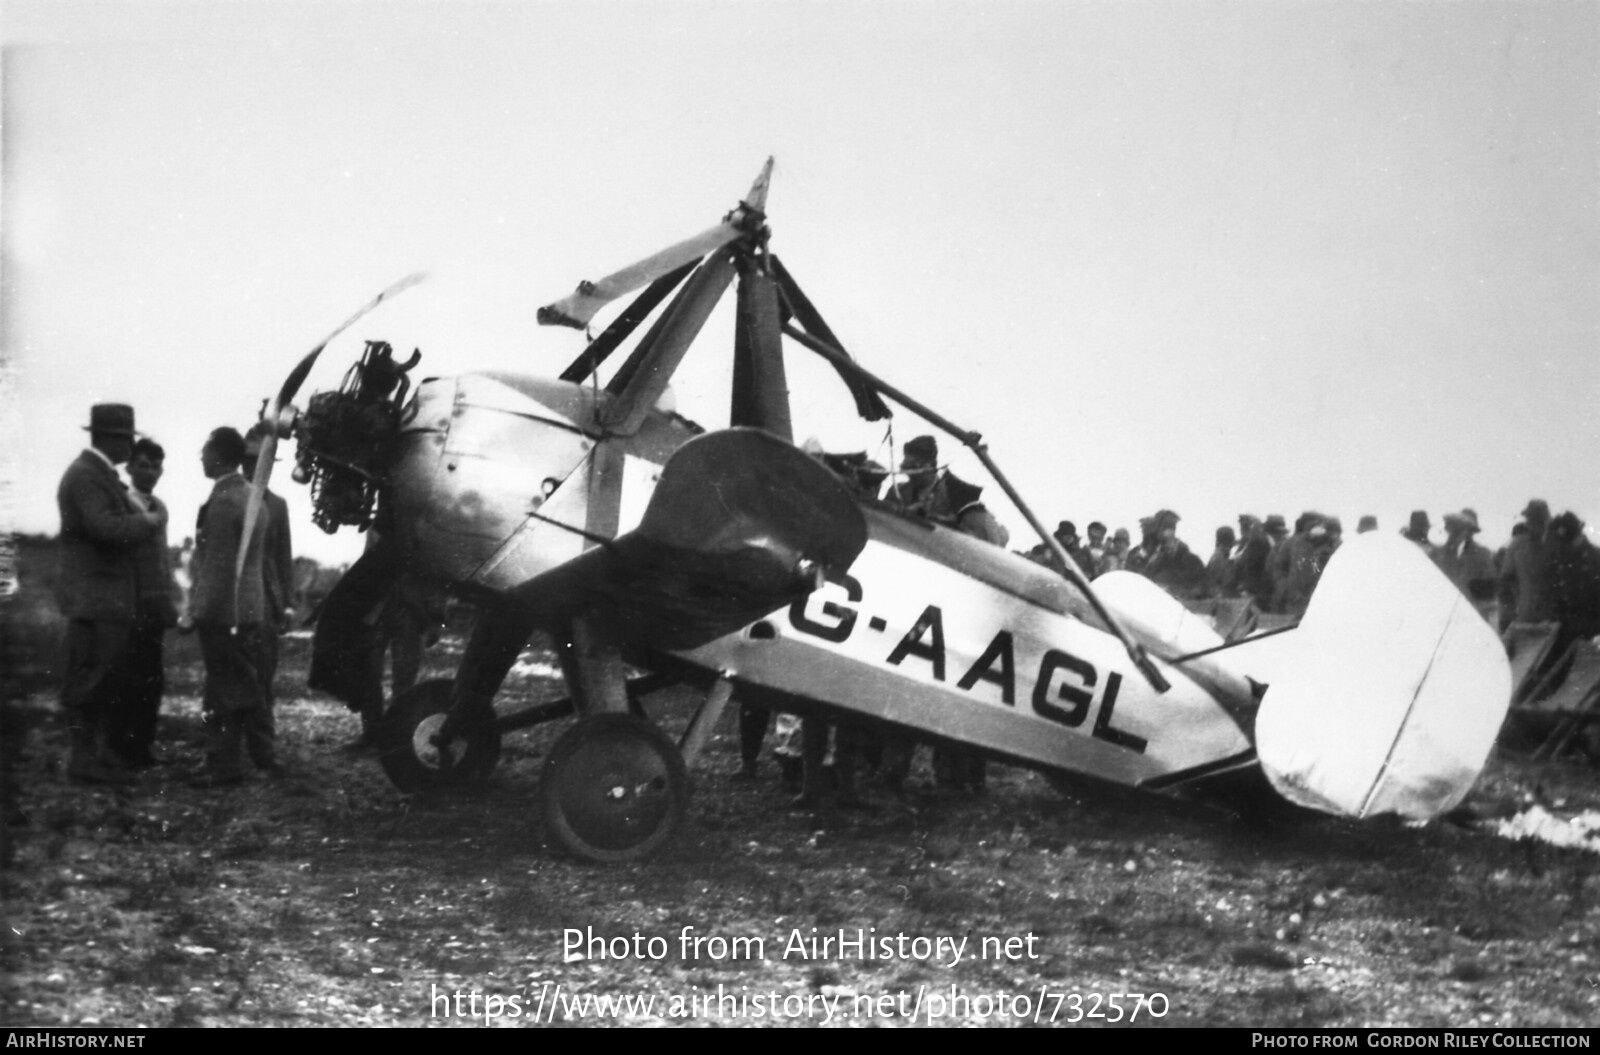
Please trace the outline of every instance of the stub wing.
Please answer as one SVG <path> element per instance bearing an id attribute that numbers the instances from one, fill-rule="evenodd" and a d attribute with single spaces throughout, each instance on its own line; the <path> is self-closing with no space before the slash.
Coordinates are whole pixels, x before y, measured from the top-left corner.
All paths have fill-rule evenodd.
<path id="1" fill-rule="evenodd" d="M 1331 559 L 1295 636 L 1295 660 L 1267 691 L 1256 720 L 1257 752 L 1271 784 L 1291 802 L 1327 812 L 1362 817 L 1393 813 L 1412 819 L 1427 819 L 1454 807 L 1465 797 L 1483 767 L 1509 705 L 1511 682 L 1508 663 L 1498 638 L 1472 606 L 1412 542 L 1373 533 L 1348 540 Z"/>
<path id="2" fill-rule="evenodd" d="M 721 637 L 799 599 L 826 580 L 840 580 L 867 543 L 866 518 L 852 495 L 826 467 L 786 442 L 757 429 L 737 428 L 707 434 L 682 445 L 668 461 L 637 529 L 539 576 L 515 591 L 533 607 L 572 614 L 603 607 L 620 640 L 662 649 L 690 649 Z"/>

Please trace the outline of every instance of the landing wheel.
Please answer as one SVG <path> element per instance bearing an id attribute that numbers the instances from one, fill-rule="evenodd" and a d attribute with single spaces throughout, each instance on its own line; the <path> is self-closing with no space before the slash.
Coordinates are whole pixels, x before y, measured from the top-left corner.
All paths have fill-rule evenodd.
<path id="1" fill-rule="evenodd" d="M 444 745 L 436 741 L 451 704 L 453 682 L 449 678 L 425 681 L 400 694 L 386 712 L 378 728 L 379 758 L 385 772 L 394 784 L 405 792 L 433 791 L 464 787 L 485 780 L 498 761 L 501 745 L 499 729 L 491 727 L 477 731 L 469 738 L 454 738 Z"/>
<path id="2" fill-rule="evenodd" d="M 679 748 L 657 727 L 646 720 L 628 714 L 611 713 L 581 718 L 557 740 L 544 765 L 540 790 L 547 829 L 574 855 L 599 862 L 612 863 L 638 860 L 658 850 L 676 831 L 686 810 L 689 791 L 688 774 Z"/>

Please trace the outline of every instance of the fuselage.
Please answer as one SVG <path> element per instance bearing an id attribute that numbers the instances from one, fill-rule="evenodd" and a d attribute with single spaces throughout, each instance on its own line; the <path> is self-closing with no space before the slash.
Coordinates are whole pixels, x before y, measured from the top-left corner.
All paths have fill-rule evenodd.
<path id="1" fill-rule="evenodd" d="M 1126 784 L 1160 785 L 1251 763 L 1252 740 L 1233 716 L 1252 703 L 1248 683 L 1220 659 L 1161 666 L 1172 687 L 1163 694 L 1152 689 L 1076 588 L 1049 569 L 981 541 L 865 500 L 869 542 L 849 573 L 789 607 L 701 647 L 673 654 L 675 659 L 730 679 L 746 697 L 862 717 L 969 744 L 1024 763 L 1073 771 Z M 606 435 L 597 425 L 610 397 L 601 389 L 510 374 L 472 374 L 424 380 L 406 409 L 388 499 L 410 538 L 416 571 L 465 590 L 505 594 L 637 524 L 667 458 L 701 430 L 679 416 L 655 409 L 633 435 Z M 1172 600 L 1135 589 L 1126 594 L 1133 631 L 1160 660 L 1214 641 Z"/>

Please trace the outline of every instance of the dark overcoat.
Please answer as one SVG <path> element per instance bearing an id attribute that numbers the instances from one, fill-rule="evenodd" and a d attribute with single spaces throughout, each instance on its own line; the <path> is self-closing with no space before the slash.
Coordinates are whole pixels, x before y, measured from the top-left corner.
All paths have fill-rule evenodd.
<path id="1" fill-rule="evenodd" d="M 137 612 L 138 578 L 135 548 L 161 531 L 157 517 L 135 509 L 118 474 L 108 463 L 86 450 L 66 469 L 57 491 L 62 530 L 57 602 L 67 619 L 132 623 Z"/>

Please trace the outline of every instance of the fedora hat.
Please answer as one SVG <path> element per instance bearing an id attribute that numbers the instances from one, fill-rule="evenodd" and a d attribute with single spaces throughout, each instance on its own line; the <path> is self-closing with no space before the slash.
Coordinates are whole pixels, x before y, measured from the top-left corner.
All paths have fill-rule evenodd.
<path id="1" fill-rule="evenodd" d="M 90 423 L 83 428 L 93 434 L 131 438 L 136 435 L 134 425 L 135 420 L 133 407 L 124 404 L 106 403 L 92 405 L 90 412 Z"/>

